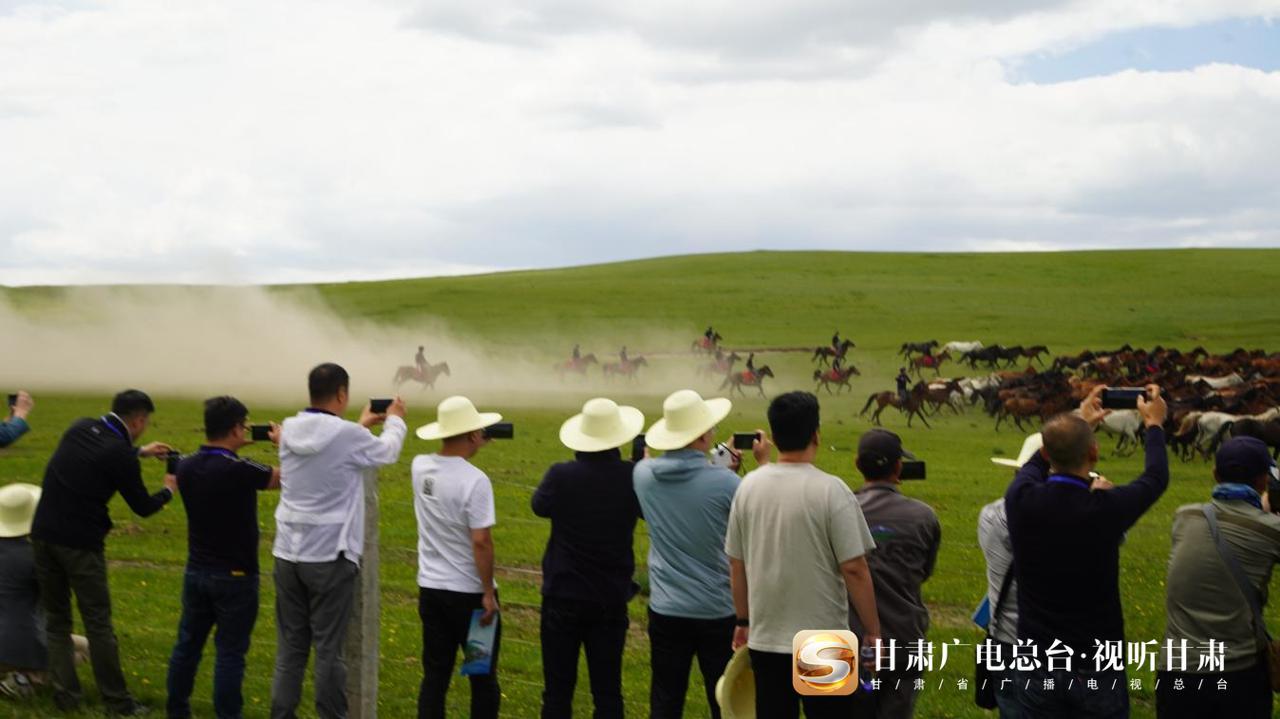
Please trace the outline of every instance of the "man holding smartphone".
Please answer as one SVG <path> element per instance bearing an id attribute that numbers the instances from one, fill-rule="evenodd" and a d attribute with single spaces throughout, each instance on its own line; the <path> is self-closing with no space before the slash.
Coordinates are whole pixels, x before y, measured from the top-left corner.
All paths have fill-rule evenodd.
<path id="1" fill-rule="evenodd" d="M 551 520 L 551 532 L 543 558 L 542 599 L 540 635 L 544 681 L 542 719 L 567 719 L 573 715 L 572 702 L 578 675 L 579 653 L 585 649 L 596 719 L 623 717 L 622 661 L 629 622 L 627 604 L 640 588 L 634 581 L 633 533 L 641 513 L 632 482 L 633 462 L 623 458 L 620 448 L 629 445 L 644 427 L 644 416 L 637 408 L 620 406 L 606 398 L 594 398 L 583 405 L 582 412 L 566 420 L 560 428 L 560 442 L 575 453 L 572 461 L 556 463 L 547 471 L 530 501 L 534 514 Z"/>
<path id="2" fill-rule="evenodd" d="M 8 407 L 9 411 L 8 418 L 0 424 L 0 449 L 13 443 L 30 429 L 27 418 L 34 405 L 31 395 L 23 390 L 9 396 Z"/>
<path id="3" fill-rule="evenodd" d="M 120 662 L 116 635 L 113 628 L 104 541 L 112 526 L 107 505 L 118 491 L 133 512 L 143 518 L 157 513 L 170 501 L 176 488 L 176 478 L 166 473 L 162 490 L 150 494 L 143 482 L 139 457 L 164 458 L 172 449 L 159 441 L 135 448 L 134 443 L 146 430 L 155 407 L 146 393 L 130 389 L 115 395 L 110 412 L 100 418 L 78 419 L 63 436 L 47 466 L 31 532 L 42 604 L 45 611 L 49 657 L 55 703 L 61 711 L 77 709 L 82 697 L 74 659 L 72 601 L 73 593 L 88 637 L 95 680 L 110 713 L 125 716 L 146 714 L 147 708 L 137 703 L 129 692 Z"/>
<path id="4" fill-rule="evenodd" d="M 241 690 L 250 638 L 259 610 L 259 585 L 257 492 L 280 488 L 280 470 L 237 456 L 237 451 L 250 444 L 247 406 L 232 396 L 208 398 L 203 406 L 206 442 L 197 452 L 180 461 L 175 474 L 188 521 L 188 556 L 184 578 L 178 637 L 169 662 L 167 716 L 171 719 L 186 719 L 191 716 L 190 699 L 202 651 L 211 629 L 216 626 L 213 706 L 217 717 L 240 717 L 243 704 Z M 279 445 L 280 425 L 270 424 L 267 438 Z"/>
<path id="5" fill-rule="evenodd" d="M 876 694 L 876 719 L 903 719 L 913 716 L 915 701 L 919 694 L 914 688 L 914 680 L 922 675 L 922 668 L 908 666 L 909 652 L 915 641 L 926 639 L 930 616 L 921 594 L 921 586 L 934 572 L 941 539 L 940 522 L 934 510 L 924 502 L 905 496 L 900 488 L 904 460 L 915 461 L 915 457 L 904 449 L 898 435 L 885 429 L 871 429 L 859 439 L 856 466 L 866 482 L 855 493 L 876 547 L 868 556 L 883 640 L 897 640 L 897 649 L 891 670 L 883 669 L 878 674 L 883 686 Z M 850 625 L 859 635 L 863 634 L 861 621 L 850 604 Z"/>
<path id="6" fill-rule="evenodd" d="M 490 478 L 470 461 L 492 438 L 486 430 L 502 422 L 500 413 L 480 413 L 468 398 L 454 395 L 438 404 L 437 421 L 419 428 L 415 435 L 424 440 L 443 440 L 437 453 L 416 456 L 410 466 L 418 531 L 418 561 L 419 615 L 422 622 L 422 656 L 424 675 L 419 689 L 418 712 L 419 719 L 445 719 L 447 693 L 459 649 L 466 646 L 474 612 L 482 612 L 479 621 L 484 627 L 496 622 L 489 674 L 469 674 L 471 689 L 470 716 L 474 719 L 497 718 L 502 696 L 497 676 L 502 630 L 494 571 L 495 557 L 492 530 L 497 518 Z"/>
<path id="7" fill-rule="evenodd" d="M 271 719 L 291 719 L 300 703 L 303 676 L 313 644 L 315 648 L 315 701 L 317 713 L 323 719 L 347 716 L 346 671 L 342 650 L 353 604 L 364 545 L 365 513 L 364 476 L 398 460 L 407 431 L 404 402 L 397 396 L 382 415 L 365 406 L 358 423 L 341 418 L 349 406 L 349 375 L 341 366 L 327 362 L 312 369 L 308 381 L 311 406 L 284 421 L 280 434 L 281 497 L 275 514 L 277 532 L 273 546 L 277 628 L 277 650 L 272 687 Z M 382 435 L 376 437 L 369 428 L 383 423 Z"/>

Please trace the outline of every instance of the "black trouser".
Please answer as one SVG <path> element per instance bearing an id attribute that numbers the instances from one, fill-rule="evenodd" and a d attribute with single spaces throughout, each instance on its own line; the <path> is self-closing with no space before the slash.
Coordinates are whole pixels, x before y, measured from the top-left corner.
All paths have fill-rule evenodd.
<path id="1" fill-rule="evenodd" d="M 46 631 L 51 675 L 57 704 L 63 711 L 75 707 L 82 698 L 81 686 L 76 673 L 72 637 L 72 617 L 71 597 L 74 592 L 89 643 L 90 660 L 97 685 L 110 711 L 129 711 L 134 703 L 126 685 L 120 662 L 117 642 L 112 623 L 106 561 L 102 551 L 82 550 L 36 540 L 32 542 L 42 605 L 46 615 Z"/>
<path id="2" fill-rule="evenodd" d="M 716 619 L 699 619 L 667 616 L 659 614 L 650 609 L 648 630 L 651 648 L 651 677 L 650 716 L 654 719 L 682 718 L 692 658 L 696 655 L 703 678 L 712 719 L 720 719 L 720 711 L 715 696 L 715 686 L 732 654 L 732 643 L 735 623 L 733 616 Z"/>
<path id="3" fill-rule="evenodd" d="M 621 687 L 623 653 L 629 622 L 626 603 L 604 604 L 597 602 L 543 596 L 540 633 L 544 681 L 542 719 L 572 718 L 572 702 L 578 674 L 579 648 L 585 649 L 594 708 L 593 718 L 602 719 L 622 718 L 624 714 Z"/>
<path id="4" fill-rule="evenodd" d="M 844 719 L 854 716 L 856 706 L 854 696 L 801 696 L 795 689 L 792 681 L 793 657 L 788 654 L 749 650 L 756 691 L 756 716 L 772 719 L 795 719 L 799 717 L 802 703 L 806 719 L 817 719 L 829 717 Z"/>
<path id="5" fill-rule="evenodd" d="M 482 594 L 464 593 L 419 587 L 419 614 L 423 627 L 423 660 L 424 676 L 420 686 L 418 705 L 419 719 L 444 719 L 446 715 L 446 697 L 459 649 L 465 647 L 474 609 L 482 609 Z M 497 717 L 500 703 L 500 690 L 497 678 L 502 629 L 500 615 L 493 620 L 498 622 L 493 648 L 491 671 L 488 675 L 469 675 L 471 690 L 471 704 L 469 716 L 473 719 L 487 719 Z"/>
<path id="6" fill-rule="evenodd" d="M 1265 719 L 1272 716 L 1272 693 L 1266 656 L 1250 669 L 1214 674 L 1195 674 L 1157 671 L 1156 707 L 1158 719 L 1174 719 L 1212 717 L 1236 719 Z M 1226 681 L 1226 689 L 1218 690 L 1219 679 Z M 1181 679 L 1184 689 L 1175 689 L 1175 681 Z"/>

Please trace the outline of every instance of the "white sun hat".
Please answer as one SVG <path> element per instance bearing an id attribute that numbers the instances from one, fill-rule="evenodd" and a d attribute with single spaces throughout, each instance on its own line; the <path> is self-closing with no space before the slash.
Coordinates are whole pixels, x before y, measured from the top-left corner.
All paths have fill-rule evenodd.
<path id="1" fill-rule="evenodd" d="M 583 405 L 582 412 L 566 420 L 560 428 L 560 441 L 571 450 L 585 452 L 596 452 L 617 448 L 631 441 L 643 430 L 645 418 L 642 412 L 634 407 L 622 406 L 607 398 L 593 398 Z"/>
<path id="2" fill-rule="evenodd" d="M 743 645 L 735 652 L 715 686 L 715 696 L 724 719 L 756 719 L 755 682 L 747 646 Z"/>
<path id="3" fill-rule="evenodd" d="M 685 447 L 713 428 L 728 415 L 732 408 L 732 402 L 726 398 L 717 398 L 705 400 L 694 390 L 678 390 L 667 397 L 663 404 L 663 418 L 657 421 L 646 433 L 646 445 L 658 450 L 667 451 Z"/>
<path id="4" fill-rule="evenodd" d="M 24 536 L 30 534 L 32 522 L 38 501 L 42 491 L 40 487 L 26 483 L 13 483 L 0 487 L 0 537 L 8 538 Z"/>
<path id="5" fill-rule="evenodd" d="M 503 415 L 496 413 L 479 413 L 470 399 L 462 396 L 452 396 L 440 401 L 437 410 L 437 421 L 418 428 L 415 433 L 420 439 L 431 440 L 447 438 L 486 428 L 501 421 Z"/>
<path id="6" fill-rule="evenodd" d="M 1016 460 L 1003 457 L 992 457 L 991 462 L 1001 465 L 1016 468 L 1020 468 L 1036 454 L 1043 446 L 1043 441 L 1042 434 L 1037 432 L 1028 436 L 1024 441 L 1020 452 Z"/>

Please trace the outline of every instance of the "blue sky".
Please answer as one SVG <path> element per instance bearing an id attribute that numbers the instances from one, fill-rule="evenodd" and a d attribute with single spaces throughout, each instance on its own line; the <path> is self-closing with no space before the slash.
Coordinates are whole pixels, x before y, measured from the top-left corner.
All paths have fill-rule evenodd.
<path id="1" fill-rule="evenodd" d="M 273 283 L 403 277 L 603 262 L 666 254 L 772 249 L 1016 251 L 1113 247 L 1280 247 L 1280 0 L 909 0 L 897 3 L 855 3 L 848 0 L 396 0 L 227 0 L 217 3 L 175 3 L 162 0 L 0 0 L 0 284 L 163 282 Z"/>
<path id="2" fill-rule="evenodd" d="M 1217 63 L 1253 68 L 1267 72 L 1280 71 L 1280 23 L 1254 18 L 1234 18 L 1185 27 L 1141 27 L 1109 33 L 1077 47 L 1061 52 L 1039 52 L 1017 60 L 1012 69 L 1017 80 L 1036 83 L 1054 83 L 1108 75 L 1127 70 L 1167 72 L 1189 70 L 1208 64 Z"/>

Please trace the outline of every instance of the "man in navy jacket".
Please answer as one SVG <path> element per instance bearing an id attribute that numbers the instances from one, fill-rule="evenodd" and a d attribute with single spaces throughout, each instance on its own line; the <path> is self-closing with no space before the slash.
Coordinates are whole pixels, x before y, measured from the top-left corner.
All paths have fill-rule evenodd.
<path id="1" fill-rule="evenodd" d="M 1162 425 L 1168 410 L 1157 386 L 1148 385 L 1148 398 L 1139 398 L 1137 406 L 1146 427 L 1145 469 L 1141 476 L 1127 485 L 1114 487 L 1094 473 L 1099 451 L 1092 431 L 1108 412 L 1101 407 L 1101 387 L 1096 388 L 1081 405 L 1079 415 L 1065 414 L 1050 419 L 1043 428 L 1044 449 L 1021 468 L 1005 495 L 1018 589 L 1018 638 L 1035 643 L 1039 667 L 1018 673 L 1019 701 L 1028 716 L 1128 717 L 1128 690 L 1124 667 L 1124 623 L 1118 584 L 1120 545 L 1125 534 L 1162 495 L 1170 479 Z"/>

